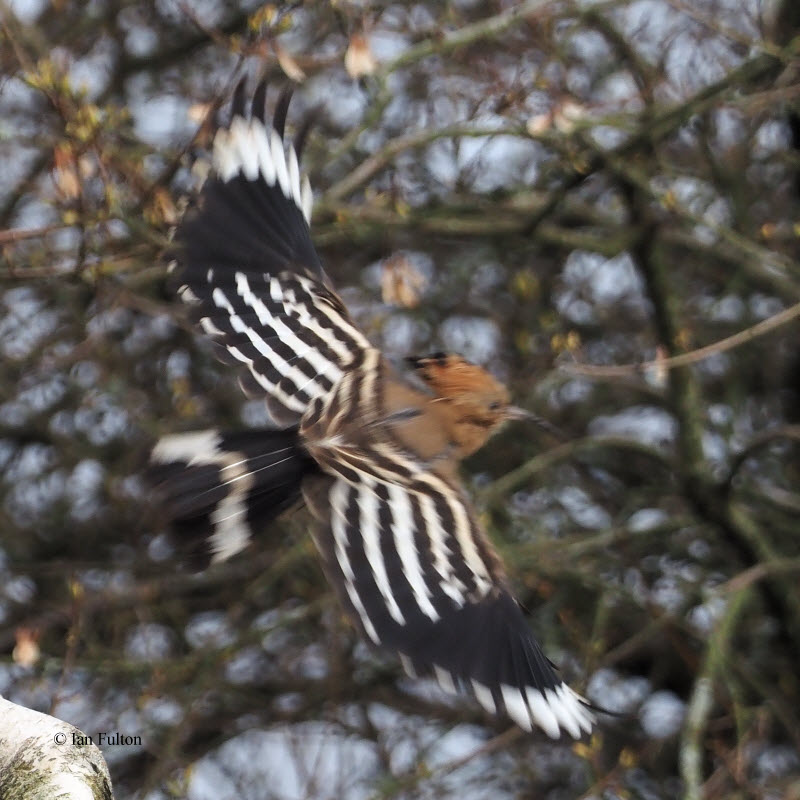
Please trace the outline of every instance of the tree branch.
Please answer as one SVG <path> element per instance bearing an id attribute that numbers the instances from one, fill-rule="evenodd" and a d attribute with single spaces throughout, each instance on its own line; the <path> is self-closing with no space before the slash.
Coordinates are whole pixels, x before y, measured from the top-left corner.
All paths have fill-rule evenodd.
<path id="1" fill-rule="evenodd" d="M 570 373 L 601 378 L 626 377 L 644 373 L 647 369 L 669 370 L 697 363 L 712 355 L 733 349 L 768 333 L 800 316 L 800 302 L 748 328 L 716 342 L 698 349 L 666 358 L 622 365 L 563 364 L 559 368 Z"/>
<path id="2" fill-rule="evenodd" d="M 73 800 L 114 800 L 108 768 L 101 751 L 86 734 L 69 724 L 53 717 L 20 706 L 0 697 L 0 717 L 3 721 L 0 733 L 0 800 L 52 800 L 56 797 Z"/>

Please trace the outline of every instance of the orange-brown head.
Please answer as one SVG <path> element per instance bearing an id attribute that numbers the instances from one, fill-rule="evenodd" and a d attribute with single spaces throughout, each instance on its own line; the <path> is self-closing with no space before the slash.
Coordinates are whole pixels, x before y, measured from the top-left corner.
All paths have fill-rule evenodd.
<path id="1" fill-rule="evenodd" d="M 449 429 L 452 441 L 457 445 L 459 458 L 463 458 L 480 448 L 494 431 L 507 420 L 529 418 L 528 412 L 511 405 L 508 390 L 485 370 L 456 355 L 436 353 L 425 357 L 408 359 L 408 363 L 415 369 L 418 376 L 430 389 L 434 396 L 431 401 L 442 421 Z"/>

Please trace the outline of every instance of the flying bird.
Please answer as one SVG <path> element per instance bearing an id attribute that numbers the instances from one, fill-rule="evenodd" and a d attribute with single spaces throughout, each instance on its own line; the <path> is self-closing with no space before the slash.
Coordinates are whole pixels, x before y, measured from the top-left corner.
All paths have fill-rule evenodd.
<path id="1" fill-rule="evenodd" d="M 482 528 L 458 475 L 460 461 L 481 447 L 504 422 L 533 416 L 511 404 L 508 391 L 486 371 L 456 355 L 439 353 L 408 360 L 402 369 L 377 350 L 355 324 L 321 264 L 310 235 L 312 191 L 298 164 L 305 130 L 290 144 L 284 135 L 290 92 L 281 93 L 271 123 L 266 116 L 266 85 L 261 82 L 249 103 L 243 81 L 235 91 L 229 120 L 214 135 L 212 168 L 197 201 L 176 230 L 174 271 L 178 295 L 226 359 L 240 365 L 243 390 L 265 400 L 275 427 L 229 433 L 214 430 L 165 436 L 152 449 L 152 471 L 173 529 L 192 545 L 201 565 L 226 559 L 241 551 L 270 521 L 302 499 L 315 517 L 312 533 L 328 579 L 349 619 L 368 642 L 396 653 L 408 675 L 433 676 L 444 689 L 469 691 L 490 714 L 506 714 L 526 731 L 538 726 L 554 739 L 563 730 L 578 739 L 595 723 L 588 703 L 562 681 L 542 651 L 510 589 L 504 567 Z"/>

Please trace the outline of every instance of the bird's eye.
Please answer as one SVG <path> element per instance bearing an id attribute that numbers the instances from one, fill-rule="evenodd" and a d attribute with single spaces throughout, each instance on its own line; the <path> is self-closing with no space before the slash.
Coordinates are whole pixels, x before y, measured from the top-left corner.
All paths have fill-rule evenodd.
<path id="1" fill-rule="evenodd" d="M 490 403 L 489 408 L 490 410 L 495 411 L 499 410 L 501 407 L 501 403 L 498 401 L 494 401 Z"/>

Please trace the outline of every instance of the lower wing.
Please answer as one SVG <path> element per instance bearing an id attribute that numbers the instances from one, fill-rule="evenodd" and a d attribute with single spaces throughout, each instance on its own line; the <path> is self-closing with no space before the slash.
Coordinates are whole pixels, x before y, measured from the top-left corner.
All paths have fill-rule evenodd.
<path id="1" fill-rule="evenodd" d="M 411 490 L 362 473 L 355 483 L 351 479 L 329 476 L 314 477 L 303 489 L 308 503 L 320 523 L 314 536 L 328 577 L 350 618 L 370 642 L 397 652 L 408 674 L 434 676 L 445 690 L 468 690 L 489 713 L 505 713 L 526 731 L 537 725 L 555 739 L 563 729 L 576 738 L 591 731 L 593 718 L 585 702 L 558 677 L 531 632 L 521 610 L 483 551 L 489 547 L 465 500 L 452 490 Z"/>

